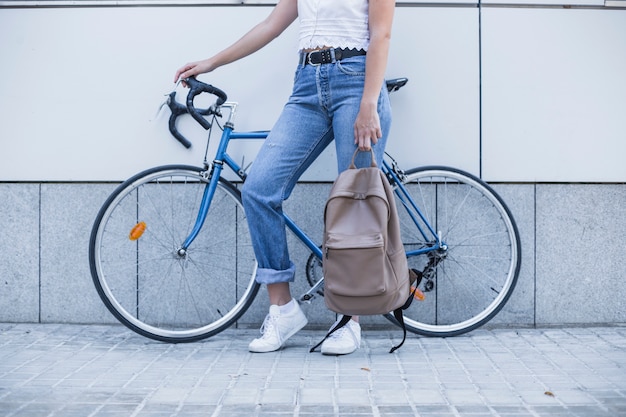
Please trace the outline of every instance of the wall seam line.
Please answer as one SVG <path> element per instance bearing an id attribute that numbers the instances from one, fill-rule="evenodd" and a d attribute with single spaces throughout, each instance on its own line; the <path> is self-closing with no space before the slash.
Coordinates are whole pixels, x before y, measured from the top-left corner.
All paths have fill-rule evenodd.
<path id="1" fill-rule="evenodd" d="M 534 248 L 533 253 L 533 278 L 534 282 L 533 295 L 534 300 L 533 305 L 533 323 L 535 328 L 537 328 L 537 263 L 537 233 L 538 229 L 537 224 L 537 184 L 534 184 L 533 186 L 534 194 L 533 192 L 534 207 L 533 214 L 534 218 L 533 225 L 533 244 Z"/>
<path id="2" fill-rule="evenodd" d="M 42 185 L 40 182 L 39 187 L 38 216 L 38 284 L 38 323 L 42 323 L 42 260 L 41 262 L 42 256 Z"/>
<path id="3" fill-rule="evenodd" d="M 479 178 L 483 179 L 483 118 L 482 113 L 483 109 L 482 102 L 482 91 L 483 93 L 482 84 L 482 2 L 478 2 L 478 72 L 479 94 L 478 98 L 479 102 Z"/>

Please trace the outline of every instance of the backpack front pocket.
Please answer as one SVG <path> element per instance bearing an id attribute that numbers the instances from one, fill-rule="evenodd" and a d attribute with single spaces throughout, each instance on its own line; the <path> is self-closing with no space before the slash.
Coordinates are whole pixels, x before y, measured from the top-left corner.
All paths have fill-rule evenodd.
<path id="1" fill-rule="evenodd" d="M 324 272 L 325 291 L 329 291 L 337 295 L 361 297 L 374 296 L 385 293 L 387 289 L 383 278 L 391 266 L 385 251 L 383 234 L 376 234 L 356 236 L 333 234 L 328 236 L 324 250 L 323 266 Z"/>

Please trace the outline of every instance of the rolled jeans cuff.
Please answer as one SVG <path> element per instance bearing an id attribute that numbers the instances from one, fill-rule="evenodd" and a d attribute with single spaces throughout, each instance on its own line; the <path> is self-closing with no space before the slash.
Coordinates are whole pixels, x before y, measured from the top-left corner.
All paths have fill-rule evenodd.
<path id="1" fill-rule="evenodd" d="M 258 268 L 256 274 L 256 281 L 260 284 L 272 284 L 286 282 L 293 282 L 295 279 L 295 270 L 296 268 L 294 263 L 290 261 L 290 267 L 285 270 L 278 270 L 266 268 Z"/>

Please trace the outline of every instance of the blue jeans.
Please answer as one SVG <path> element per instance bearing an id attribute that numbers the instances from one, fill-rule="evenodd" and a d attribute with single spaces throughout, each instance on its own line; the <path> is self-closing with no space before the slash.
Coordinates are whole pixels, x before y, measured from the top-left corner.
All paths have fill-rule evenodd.
<path id="1" fill-rule="evenodd" d="M 301 175 L 331 142 L 335 141 L 338 171 L 342 171 L 348 168 L 356 148 L 354 141 L 354 125 L 359 109 L 365 78 L 365 56 L 357 56 L 333 63 L 316 66 L 308 65 L 298 66 L 295 75 L 293 91 L 280 116 L 254 161 L 248 176 L 242 188 L 243 205 L 246 213 L 258 267 L 256 277 L 257 282 L 267 284 L 293 281 L 295 276 L 295 266 L 289 257 L 285 224 L 282 214 L 283 201 L 288 198 Z M 391 120 L 390 104 L 386 88 L 383 84 L 378 102 L 378 109 L 383 137 L 372 147 L 378 164 L 381 164 Z M 371 160 L 370 153 L 358 153 L 357 166 L 368 166 Z"/>

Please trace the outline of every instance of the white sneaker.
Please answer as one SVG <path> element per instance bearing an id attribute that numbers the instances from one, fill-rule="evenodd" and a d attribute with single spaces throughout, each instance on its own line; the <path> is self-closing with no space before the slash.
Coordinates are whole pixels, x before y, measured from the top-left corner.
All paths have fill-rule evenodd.
<path id="1" fill-rule="evenodd" d="M 261 331 L 262 337 L 253 340 L 249 345 L 249 351 L 258 353 L 275 351 L 281 348 L 287 339 L 292 336 L 306 325 L 308 321 L 297 302 L 289 313 L 281 314 L 279 305 L 270 305 L 269 313 L 266 317 L 260 331 Z"/>
<path id="2" fill-rule="evenodd" d="M 323 342 L 321 348 L 321 353 L 325 355 L 337 355 L 350 354 L 360 347 L 361 337 L 361 329 L 360 324 L 351 319 L 345 326 L 336 331 Z M 332 329 L 339 321 L 339 320 L 330 328 Z"/>

